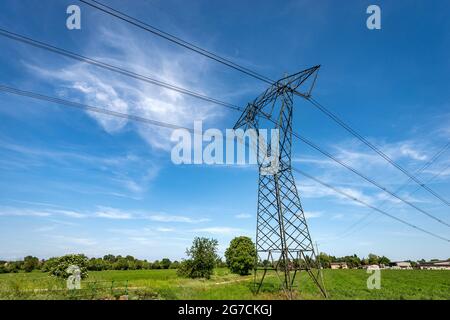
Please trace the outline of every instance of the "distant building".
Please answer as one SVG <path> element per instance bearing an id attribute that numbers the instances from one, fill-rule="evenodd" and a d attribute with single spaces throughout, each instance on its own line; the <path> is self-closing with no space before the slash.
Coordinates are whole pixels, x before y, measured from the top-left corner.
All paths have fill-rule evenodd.
<path id="1" fill-rule="evenodd" d="M 364 266 L 365 269 L 372 270 L 376 270 L 380 269 L 380 266 L 375 264 L 371 264 L 373 265 L 368 265 Z"/>
<path id="2" fill-rule="evenodd" d="M 393 269 L 412 269 L 411 263 L 406 261 L 402 261 L 398 262 L 393 262 L 389 264 L 390 268 Z"/>
<path id="3" fill-rule="evenodd" d="M 334 262 L 330 263 L 331 270 L 332 269 L 348 269 L 348 267 L 346 263 L 344 262 Z"/>
<path id="4" fill-rule="evenodd" d="M 421 263 L 419 265 L 420 269 L 429 270 L 450 270 L 450 261 L 439 261 L 435 262 L 431 262 Z"/>

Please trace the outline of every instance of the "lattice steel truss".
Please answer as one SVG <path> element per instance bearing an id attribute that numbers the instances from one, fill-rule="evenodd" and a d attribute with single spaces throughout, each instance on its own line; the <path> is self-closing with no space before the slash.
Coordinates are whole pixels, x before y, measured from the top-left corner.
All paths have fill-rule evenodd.
<path id="1" fill-rule="evenodd" d="M 259 292 L 268 270 L 274 269 L 288 298 L 292 298 L 294 281 L 299 270 L 306 270 L 323 295 L 326 296 L 320 269 L 317 265 L 315 252 L 291 168 L 292 126 L 294 95 L 305 98 L 309 97 L 316 81 L 319 65 L 281 79 L 271 86 L 251 103 L 249 103 L 234 128 L 257 129 L 263 129 L 275 128 L 279 130 L 279 166 L 272 174 L 267 174 L 267 161 L 259 161 L 259 180 L 256 240 L 257 258 L 255 272 L 255 291 Z M 268 141 L 267 149 L 271 152 L 273 148 Z M 258 277 L 258 270 L 263 270 L 262 277 Z M 308 90 L 301 92 L 300 88 Z M 278 116 L 274 120 L 273 116 Z M 262 147 L 258 143 L 258 148 Z"/>

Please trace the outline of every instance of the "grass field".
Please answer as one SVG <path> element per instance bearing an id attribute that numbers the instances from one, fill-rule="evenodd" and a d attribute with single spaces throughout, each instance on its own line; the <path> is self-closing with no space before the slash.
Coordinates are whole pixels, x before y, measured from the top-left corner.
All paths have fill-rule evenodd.
<path id="1" fill-rule="evenodd" d="M 82 281 L 82 290 L 75 293 L 68 293 L 65 289 L 65 282 L 48 276 L 40 272 L 8 274 L 0 274 L 0 299 L 99 299 L 116 298 L 127 293 L 130 299 L 285 299 L 284 295 L 279 289 L 279 283 L 275 274 L 269 274 L 260 294 L 255 296 L 252 292 L 253 276 L 240 276 L 232 274 L 226 269 L 217 269 L 213 277 L 209 280 L 199 279 L 194 280 L 177 277 L 175 270 L 102 271 L 98 272 L 90 272 L 89 278 Z M 381 270 L 381 289 L 367 290 L 366 282 L 369 275 L 363 270 L 332 270 L 326 269 L 323 274 L 326 287 L 331 299 L 443 299 L 450 300 L 450 271 L 428 270 Z M 305 273 L 301 273 L 298 281 L 299 289 L 294 296 L 298 299 L 323 299 Z"/>

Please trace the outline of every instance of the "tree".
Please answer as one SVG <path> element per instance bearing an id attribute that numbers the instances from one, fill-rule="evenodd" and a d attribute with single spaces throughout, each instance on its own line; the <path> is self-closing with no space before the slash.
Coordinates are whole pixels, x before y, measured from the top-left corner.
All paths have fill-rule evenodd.
<path id="1" fill-rule="evenodd" d="M 379 264 L 388 265 L 390 263 L 390 259 L 386 258 L 388 257 L 383 256 L 379 258 Z"/>
<path id="2" fill-rule="evenodd" d="M 6 263 L 5 268 L 6 272 L 9 273 L 18 273 L 20 269 L 20 262 L 16 261 L 12 262 Z"/>
<path id="3" fill-rule="evenodd" d="M 225 253 L 226 261 L 227 265 L 232 273 L 234 273 L 242 275 L 246 275 L 250 273 L 249 271 L 255 267 L 256 256 L 257 256 L 255 245 L 249 237 L 241 236 L 233 239 L 230 244 Z"/>
<path id="4" fill-rule="evenodd" d="M 103 259 L 105 261 L 111 264 L 115 262 L 116 262 L 116 258 L 115 256 L 111 254 L 108 254 L 104 256 Z"/>
<path id="5" fill-rule="evenodd" d="M 377 255 L 370 253 L 368 256 L 368 262 L 370 265 L 374 264 L 378 264 L 379 258 Z"/>
<path id="6" fill-rule="evenodd" d="M 214 269 L 217 256 L 217 251 L 218 241 L 214 239 L 196 237 L 193 241 L 191 248 L 186 250 L 186 253 L 189 258 L 181 262 L 180 266 L 177 271 L 178 275 L 187 277 L 192 278 L 205 278 L 209 279 L 212 274 Z"/>
<path id="7" fill-rule="evenodd" d="M 114 264 L 114 269 L 117 270 L 127 270 L 128 268 L 128 263 L 129 261 L 127 259 L 120 256 L 117 256 L 117 260 Z"/>
<path id="8" fill-rule="evenodd" d="M 66 279 L 71 275 L 67 271 L 70 265 L 77 266 L 81 271 L 80 275 L 84 280 L 88 275 L 88 271 L 87 267 L 88 265 L 88 261 L 87 257 L 83 254 L 70 254 L 54 259 L 49 266 L 49 271 L 52 275 Z"/>
<path id="9" fill-rule="evenodd" d="M 330 256 L 325 253 L 322 252 L 318 255 L 317 259 L 320 264 L 323 268 L 330 268 L 330 265 L 332 261 Z"/>
<path id="10" fill-rule="evenodd" d="M 161 265 L 159 261 L 160 260 L 156 260 L 151 264 L 151 268 L 154 269 L 161 269 Z"/>
<path id="11" fill-rule="evenodd" d="M 175 260 L 175 261 L 171 263 L 170 268 L 171 269 L 178 269 L 180 265 L 180 264 L 179 262 Z"/>
<path id="12" fill-rule="evenodd" d="M 30 256 L 26 256 L 24 259 L 23 268 L 25 271 L 26 272 L 30 272 L 38 268 L 39 263 L 39 259 L 36 257 Z"/>
<path id="13" fill-rule="evenodd" d="M 169 269 L 169 268 L 171 264 L 171 263 L 170 259 L 166 258 L 163 258 L 161 261 L 160 265 L 162 269 Z"/>

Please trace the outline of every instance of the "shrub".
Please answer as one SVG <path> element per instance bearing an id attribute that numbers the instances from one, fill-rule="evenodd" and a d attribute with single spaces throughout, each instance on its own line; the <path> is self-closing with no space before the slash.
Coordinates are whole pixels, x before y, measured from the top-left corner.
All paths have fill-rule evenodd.
<path id="1" fill-rule="evenodd" d="M 68 267 L 72 265 L 79 267 L 81 272 L 80 275 L 82 279 L 86 278 L 88 276 L 88 272 L 87 268 L 88 264 L 88 260 L 86 256 L 82 254 L 69 254 L 71 255 L 66 255 L 55 259 L 50 262 L 48 267 L 50 274 L 66 279 L 71 275 L 67 271 Z M 47 261 L 48 262 L 51 260 Z"/>

